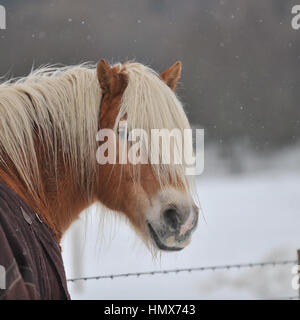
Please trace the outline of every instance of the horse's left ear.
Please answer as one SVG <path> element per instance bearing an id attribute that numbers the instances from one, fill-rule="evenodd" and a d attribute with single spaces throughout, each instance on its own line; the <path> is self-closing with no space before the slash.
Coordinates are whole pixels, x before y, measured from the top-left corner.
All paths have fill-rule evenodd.
<path id="1" fill-rule="evenodd" d="M 169 68 L 160 75 L 161 77 L 168 86 L 173 90 L 175 90 L 179 79 L 180 79 L 182 66 L 181 61 L 177 61 Z"/>
<path id="2" fill-rule="evenodd" d="M 114 77 L 112 69 L 108 63 L 103 59 L 102 59 L 98 62 L 97 69 L 97 75 L 100 86 L 104 94 L 105 93 L 112 93 L 114 84 Z"/>

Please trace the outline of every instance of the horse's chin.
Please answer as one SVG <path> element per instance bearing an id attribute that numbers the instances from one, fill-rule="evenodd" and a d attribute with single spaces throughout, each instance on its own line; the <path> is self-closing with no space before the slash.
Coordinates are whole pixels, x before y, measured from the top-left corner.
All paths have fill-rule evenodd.
<path id="1" fill-rule="evenodd" d="M 190 243 L 190 239 L 187 240 L 182 243 L 178 244 L 173 243 L 173 245 L 171 245 L 167 244 L 168 240 L 166 241 L 160 238 L 157 232 L 154 228 L 150 222 L 147 222 L 147 227 L 151 241 L 155 246 L 157 248 L 160 250 L 165 251 L 179 251 L 183 249 Z M 173 238 L 171 235 L 170 238 Z"/>

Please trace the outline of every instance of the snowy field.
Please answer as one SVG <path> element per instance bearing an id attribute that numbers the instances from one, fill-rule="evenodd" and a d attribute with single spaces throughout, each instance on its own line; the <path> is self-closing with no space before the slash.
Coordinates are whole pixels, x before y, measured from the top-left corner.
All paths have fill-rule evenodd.
<path id="1" fill-rule="evenodd" d="M 99 227 L 101 213 L 91 212 L 86 219 L 76 222 L 63 239 L 63 254 L 68 278 L 84 276 L 102 275 L 131 272 L 218 265 L 291 259 L 296 259 L 296 252 L 300 245 L 300 190 L 299 149 L 271 159 L 269 163 L 264 159 L 264 165 L 255 165 L 256 169 L 248 166 L 244 173 L 231 174 L 215 170 L 222 162 L 210 162 L 211 166 L 206 165 L 206 173 L 198 179 L 198 190 L 204 215 L 190 245 L 180 253 L 164 253 L 155 259 L 126 223 L 109 218 Z M 292 265 L 284 266 L 246 269 L 226 271 L 211 271 L 135 277 L 101 280 L 82 281 L 68 284 L 72 299 L 264 299 L 297 296 L 297 292 L 291 286 L 292 275 L 291 271 Z"/>

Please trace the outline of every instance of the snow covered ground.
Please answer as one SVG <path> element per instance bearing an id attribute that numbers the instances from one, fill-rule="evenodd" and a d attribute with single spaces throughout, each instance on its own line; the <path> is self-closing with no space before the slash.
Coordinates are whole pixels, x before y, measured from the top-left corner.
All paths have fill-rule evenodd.
<path id="1" fill-rule="evenodd" d="M 214 170 L 208 166 L 208 173 L 199 178 L 197 185 L 204 215 L 189 247 L 178 253 L 164 253 L 159 257 L 154 259 L 128 225 L 122 221 L 108 220 L 99 228 L 99 213 L 91 212 L 87 218 L 74 224 L 63 240 L 63 254 L 68 278 L 74 277 L 100 275 L 141 271 L 243 263 L 274 260 L 296 259 L 296 252 L 300 245 L 300 170 L 296 168 L 299 163 L 299 150 L 292 155 L 287 155 L 283 158 L 285 165 L 276 158 L 271 161 L 272 165 L 255 170 L 248 170 L 241 174 L 208 174 Z M 292 275 L 292 265 L 284 266 L 246 269 L 226 271 L 211 271 L 135 277 L 101 280 L 82 281 L 68 284 L 72 299 L 246 299 L 257 299 L 280 298 L 298 295 L 291 285 Z"/>

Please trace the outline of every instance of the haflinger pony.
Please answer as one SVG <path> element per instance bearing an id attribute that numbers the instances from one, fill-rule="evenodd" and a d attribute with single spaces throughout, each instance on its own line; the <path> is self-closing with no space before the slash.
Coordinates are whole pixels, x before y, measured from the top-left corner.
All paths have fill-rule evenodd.
<path id="1" fill-rule="evenodd" d="M 181 73 L 181 63 L 177 62 L 160 75 L 140 63 L 128 62 L 111 66 L 103 58 L 96 66 L 87 64 L 69 67 L 45 67 L 34 71 L 26 78 L 8 81 L 0 85 L 0 153 L 1 207 L 10 202 L 18 204 L 0 212 L 0 240 L 7 245 L 0 247 L 0 264 L 6 268 L 6 290 L 0 290 L 0 298 L 29 298 L 52 299 L 69 298 L 66 287 L 66 281 L 58 243 L 65 232 L 82 211 L 96 202 L 100 202 L 104 207 L 124 215 L 149 247 L 167 251 L 182 250 L 189 242 L 198 220 L 198 209 L 193 199 L 193 182 L 185 175 L 184 164 L 167 164 L 99 163 L 96 156 L 98 150 L 105 142 L 95 138 L 100 129 L 110 129 L 119 134 L 115 142 L 119 147 L 128 137 L 120 134 L 119 122 L 125 122 L 129 129 L 141 128 L 148 134 L 153 129 L 190 129 L 189 124 L 181 103 L 174 92 Z M 10 234 L 7 230 L 19 230 L 21 235 Z"/>

